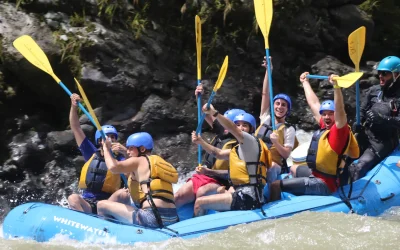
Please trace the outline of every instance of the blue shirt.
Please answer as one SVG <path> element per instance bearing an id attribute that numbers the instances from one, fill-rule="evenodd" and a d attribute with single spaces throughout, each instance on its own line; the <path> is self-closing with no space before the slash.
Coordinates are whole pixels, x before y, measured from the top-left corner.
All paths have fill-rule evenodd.
<path id="1" fill-rule="evenodd" d="M 79 147 L 79 149 L 86 162 L 90 159 L 97 150 L 97 149 L 87 137 L 84 138 L 86 139 L 84 139 Z M 82 196 L 83 198 L 90 199 L 95 199 L 100 200 L 109 198 L 110 194 L 106 193 L 94 193 L 84 190 L 83 189 Z M 122 155 L 118 155 L 116 160 L 120 161 L 125 160 L 124 156 Z"/>

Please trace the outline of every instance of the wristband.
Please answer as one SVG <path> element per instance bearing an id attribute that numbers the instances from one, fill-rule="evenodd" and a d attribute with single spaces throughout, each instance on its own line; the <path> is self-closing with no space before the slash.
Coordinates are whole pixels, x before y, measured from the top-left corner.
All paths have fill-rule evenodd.
<path id="1" fill-rule="evenodd" d="M 216 117 L 217 117 L 219 113 L 216 109 L 216 113 L 215 113 L 211 116 Z"/>
<path id="2" fill-rule="evenodd" d="M 340 88 L 340 86 L 336 84 L 336 85 L 333 86 L 333 88 L 338 89 Z"/>

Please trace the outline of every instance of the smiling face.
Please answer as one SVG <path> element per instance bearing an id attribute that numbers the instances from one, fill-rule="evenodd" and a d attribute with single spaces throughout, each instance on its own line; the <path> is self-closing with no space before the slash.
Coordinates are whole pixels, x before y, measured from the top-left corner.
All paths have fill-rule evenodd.
<path id="1" fill-rule="evenodd" d="M 250 124 L 246 122 L 242 121 L 236 121 L 236 123 L 235 123 L 240 130 L 245 132 L 249 133 L 249 132 L 251 128 Z"/>
<path id="2" fill-rule="evenodd" d="M 275 115 L 277 118 L 281 118 L 285 117 L 288 112 L 288 105 L 287 101 L 286 101 L 282 99 L 276 99 L 274 103 L 274 109 Z"/>
<path id="3" fill-rule="evenodd" d="M 334 111 L 326 110 L 322 112 L 321 116 L 323 121 L 326 128 L 329 129 L 335 124 L 334 113 Z"/>

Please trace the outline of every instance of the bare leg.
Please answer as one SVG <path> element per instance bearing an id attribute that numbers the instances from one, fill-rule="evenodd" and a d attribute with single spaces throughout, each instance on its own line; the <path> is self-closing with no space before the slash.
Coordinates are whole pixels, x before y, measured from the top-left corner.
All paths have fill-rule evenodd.
<path id="1" fill-rule="evenodd" d="M 270 201 L 274 201 L 282 199 L 281 198 L 281 193 L 280 180 L 276 180 L 278 181 L 274 181 L 270 186 Z"/>
<path id="2" fill-rule="evenodd" d="M 194 201 L 195 199 L 195 195 L 193 191 L 193 182 L 190 180 L 181 186 L 181 188 L 175 193 L 174 198 L 177 209 L 178 208 L 188 203 L 190 203 Z"/>
<path id="3" fill-rule="evenodd" d="M 118 202 L 126 205 L 130 205 L 131 204 L 129 190 L 124 188 L 118 190 L 111 195 L 108 200 L 111 201 Z"/>
<path id="4" fill-rule="evenodd" d="M 120 203 L 107 200 L 102 200 L 97 203 L 97 209 L 98 215 L 105 216 L 111 216 L 120 221 L 126 223 L 133 223 L 132 215 L 135 208 L 129 205 L 127 205 Z"/>
<path id="5" fill-rule="evenodd" d="M 293 177 L 296 177 L 296 171 L 299 166 L 300 165 L 292 165 L 290 168 L 290 175 L 291 173 Z"/>
<path id="6" fill-rule="evenodd" d="M 216 194 L 218 189 L 221 186 L 215 183 L 209 183 L 199 188 L 197 192 L 196 197 L 197 198 L 204 196 L 215 194 Z"/>
<path id="7" fill-rule="evenodd" d="M 92 208 L 89 203 L 85 201 L 82 197 L 77 194 L 71 194 L 68 198 L 69 208 L 73 210 L 79 211 L 87 213 L 92 213 Z"/>
<path id="8" fill-rule="evenodd" d="M 204 196 L 197 199 L 195 203 L 194 209 L 194 213 L 195 217 L 204 215 L 205 211 L 208 209 L 210 209 L 218 211 L 229 211 L 231 208 L 232 198 L 232 194 L 228 192 L 227 193 L 221 194 L 217 194 L 208 196 Z"/>
<path id="9" fill-rule="evenodd" d="M 220 194 L 222 194 L 227 192 L 229 191 L 227 191 L 225 186 L 221 186 L 217 189 L 217 193 Z"/>

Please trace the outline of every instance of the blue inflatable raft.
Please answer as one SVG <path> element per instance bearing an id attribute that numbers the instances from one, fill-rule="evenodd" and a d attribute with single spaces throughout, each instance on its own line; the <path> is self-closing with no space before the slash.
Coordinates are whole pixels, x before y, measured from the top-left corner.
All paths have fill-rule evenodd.
<path id="1" fill-rule="evenodd" d="M 72 239 L 85 242 L 106 243 L 110 241 L 125 244 L 133 244 L 137 242 L 154 242 L 166 240 L 175 237 L 179 237 L 187 239 L 210 233 L 221 231 L 235 225 L 288 216 L 304 211 L 327 211 L 348 213 L 351 209 L 339 198 L 339 192 L 331 196 L 294 196 L 290 194 L 284 194 L 283 200 L 266 204 L 263 207 L 265 215 L 259 210 L 218 212 L 195 218 L 190 218 L 193 213 L 192 207 L 183 207 L 179 212 L 182 221 L 172 225 L 167 229 L 151 229 L 139 226 L 122 224 L 117 222 L 105 220 L 94 216 L 52 205 L 40 203 L 27 203 L 14 208 L 6 217 L 3 223 L 4 238 L 19 238 L 32 239 L 40 242 L 47 241 L 59 235 L 67 236 Z M 353 190 L 350 202 L 355 213 L 362 215 L 376 216 L 393 206 L 400 206 L 400 168 L 395 165 L 400 158 L 400 151 L 396 150 L 392 154 L 379 164 L 364 177 L 353 184 Z M 347 195 L 350 187 L 346 186 L 344 190 Z"/>

